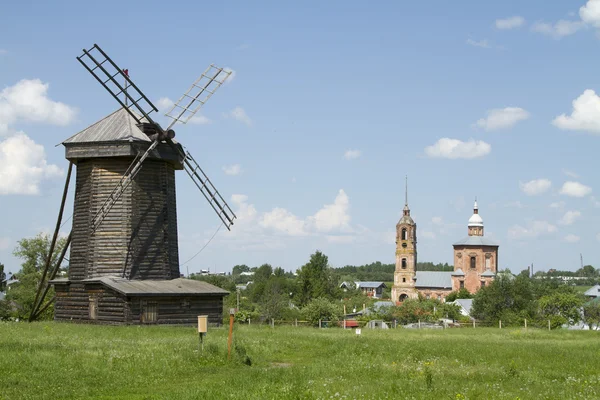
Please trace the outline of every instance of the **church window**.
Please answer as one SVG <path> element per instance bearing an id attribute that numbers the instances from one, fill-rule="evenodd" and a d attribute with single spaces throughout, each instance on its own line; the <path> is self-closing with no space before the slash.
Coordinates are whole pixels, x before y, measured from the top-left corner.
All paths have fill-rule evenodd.
<path id="1" fill-rule="evenodd" d="M 481 287 L 485 287 L 485 281 L 481 281 L 481 283 L 480 281 Z"/>
<path id="2" fill-rule="evenodd" d="M 403 228 L 402 231 L 402 240 L 407 240 L 408 237 L 406 228 Z"/>
<path id="3" fill-rule="evenodd" d="M 404 257 L 402 260 L 402 269 L 406 269 L 407 267 L 407 261 Z"/>
<path id="4" fill-rule="evenodd" d="M 459 283 L 460 283 L 460 289 L 464 289 L 465 285 L 464 286 L 464 281 L 461 280 Z"/>
<path id="5" fill-rule="evenodd" d="M 470 267 L 471 269 L 475 269 L 476 267 L 476 258 L 477 257 L 474 256 L 470 257 Z"/>
<path id="6" fill-rule="evenodd" d="M 486 260 L 486 269 L 491 269 L 491 257 L 487 257 Z"/>
<path id="7" fill-rule="evenodd" d="M 402 278 L 402 282 L 405 283 L 406 282 L 406 278 Z"/>
<path id="8" fill-rule="evenodd" d="M 407 243 L 405 241 L 403 244 L 402 242 L 402 247 L 405 248 L 407 247 Z"/>

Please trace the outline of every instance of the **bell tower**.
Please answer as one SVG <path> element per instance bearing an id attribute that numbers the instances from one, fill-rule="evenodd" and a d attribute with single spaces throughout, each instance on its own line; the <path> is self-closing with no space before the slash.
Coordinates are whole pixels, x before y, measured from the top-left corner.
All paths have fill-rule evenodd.
<path id="1" fill-rule="evenodd" d="M 417 258 L 417 248 L 416 225 L 411 216 L 408 204 L 407 177 L 405 185 L 405 205 L 403 210 L 403 214 L 396 226 L 396 264 L 394 276 L 394 284 L 392 288 L 392 301 L 397 302 L 401 302 L 408 298 L 416 298 L 415 281 Z"/>

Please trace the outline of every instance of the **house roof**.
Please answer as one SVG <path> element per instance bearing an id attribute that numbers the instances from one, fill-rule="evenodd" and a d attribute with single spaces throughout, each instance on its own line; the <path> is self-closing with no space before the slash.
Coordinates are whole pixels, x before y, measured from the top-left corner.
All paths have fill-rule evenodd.
<path id="1" fill-rule="evenodd" d="M 202 295 L 217 296 L 223 296 L 229 294 L 229 292 L 206 282 L 189 279 L 181 278 L 170 280 L 131 280 L 108 276 L 92 278 L 83 280 L 84 283 L 99 283 L 124 295 L 131 296 L 151 296 L 155 295 L 164 296 Z M 65 279 L 52 280 L 51 283 L 70 283 Z"/>
<path id="2" fill-rule="evenodd" d="M 585 296 L 592 297 L 600 297 L 600 285 L 596 285 L 591 288 L 587 290 L 584 294 Z"/>
<path id="3" fill-rule="evenodd" d="M 443 271 L 416 271 L 416 278 L 415 287 L 420 288 L 452 288 L 452 281 L 451 279 L 453 272 Z"/>
<path id="4" fill-rule="evenodd" d="M 457 299 L 454 301 L 450 303 L 458 305 L 464 309 L 466 313 L 470 315 L 471 307 L 472 307 L 473 299 Z"/>
<path id="5" fill-rule="evenodd" d="M 468 236 L 453 244 L 453 246 L 461 245 L 474 246 L 500 246 L 497 242 L 483 236 Z"/>
<path id="6" fill-rule="evenodd" d="M 124 141 L 132 141 L 151 142 L 150 138 L 137 126 L 137 122 L 124 108 L 120 108 L 104 118 L 62 142 L 62 144 L 83 143 L 105 142 Z M 143 120 L 141 115 L 139 119 Z"/>
<path id="7" fill-rule="evenodd" d="M 357 287 L 358 288 L 376 288 L 383 287 L 385 288 L 386 286 L 384 282 L 376 282 L 368 281 L 364 282 L 356 281 L 355 283 Z"/>

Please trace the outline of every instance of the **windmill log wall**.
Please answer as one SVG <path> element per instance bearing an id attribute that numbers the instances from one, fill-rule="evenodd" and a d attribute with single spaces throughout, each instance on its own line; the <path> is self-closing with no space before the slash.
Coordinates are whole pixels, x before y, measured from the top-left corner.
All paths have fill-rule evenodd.
<path id="1" fill-rule="evenodd" d="M 119 276 L 131 279 L 152 279 L 157 280 L 179 278 L 179 262 L 178 258 L 175 184 L 174 167 L 167 162 L 155 160 L 146 160 L 141 170 L 129 187 L 113 206 L 96 231 L 92 233 L 92 219 L 124 175 L 133 159 L 97 158 L 78 161 L 77 167 L 76 191 L 73 221 L 73 241 L 71 247 L 69 278 L 73 280 L 87 279 L 100 276 Z"/>

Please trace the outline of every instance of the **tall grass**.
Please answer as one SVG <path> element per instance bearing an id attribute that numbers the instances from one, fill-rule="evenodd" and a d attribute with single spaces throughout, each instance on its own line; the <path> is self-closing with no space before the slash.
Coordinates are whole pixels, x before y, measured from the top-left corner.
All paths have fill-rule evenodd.
<path id="1" fill-rule="evenodd" d="M 479 328 L 438 331 L 418 330 L 363 330 L 360 337 L 349 330 L 282 327 L 236 326 L 232 359 L 227 361 L 227 330 L 222 328 L 210 330 L 204 342 L 204 352 L 199 352 L 199 341 L 195 328 L 173 327 L 117 327 L 48 323 L 0 323 L 0 399 L 328 399 L 332 398 L 359 399 L 413 398 L 418 399 L 533 399 L 600 398 L 600 337 L 597 332 L 582 332 Z"/>

